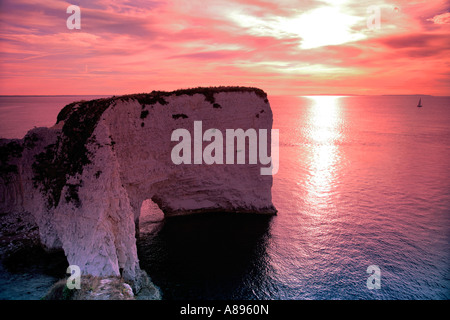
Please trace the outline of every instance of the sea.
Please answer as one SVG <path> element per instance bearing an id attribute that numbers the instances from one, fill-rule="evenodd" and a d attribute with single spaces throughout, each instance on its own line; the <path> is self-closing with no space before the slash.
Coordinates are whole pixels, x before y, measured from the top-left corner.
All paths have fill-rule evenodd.
<path id="1" fill-rule="evenodd" d="M 274 118 L 273 129 L 279 129 L 279 172 L 273 176 L 272 199 L 278 212 L 275 216 L 220 214 L 207 214 L 165 219 L 161 211 L 149 200 L 142 206 L 141 233 L 137 242 L 140 265 L 161 290 L 163 299 L 170 300 L 235 300 L 317 300 L 340 299 L 345 300 L 376 299 L 389 300 L 450 299 L 450 97 L 426 96 L 269 96 Z M 22 138 L 30 128 L 42 126 L 52 126 L 60 109 L 72 101 L 94 99 L 102 96 L 0 96 L 0 138 Z M 0 267 L 0 299 L 39 299 L 54 280 L 47 275 L 14 274 Z M 423 107 L 417 108 L 419 97 Z"/>

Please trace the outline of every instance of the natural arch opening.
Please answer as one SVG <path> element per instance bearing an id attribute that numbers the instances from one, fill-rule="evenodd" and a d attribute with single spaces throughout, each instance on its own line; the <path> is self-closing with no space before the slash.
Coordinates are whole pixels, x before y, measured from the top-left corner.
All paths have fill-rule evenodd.
<path id="1" fill-rule="evenodd" d="M 146 233 L 153 232 L 158 225 L 164 220 L 164 213 L 155 202 L 151 199 L 147 199 L 142 202 L 140 210 L 139 222 L 138 229 L 139 233 Z"/>
<path id="2" fill-rule="evenodd" d="M 140 268 L 146 272 L 151 278 L 153 283 L 160 289 L 165 300 L 187 300 L 191 299 L 206 300 L 210 299 L 219 300 L 242 299 L 247 300 L 260 299 L 267 294 L 267 280 L 273 272 L 267 249 L 271 240 L 270 226 L 272 217 L 253 214 L 233 214 L 216 212 L 169 218 L 160 223 L 156 223 L 152 233 L 142 233 L 137 243 L 137 251 Z"/>

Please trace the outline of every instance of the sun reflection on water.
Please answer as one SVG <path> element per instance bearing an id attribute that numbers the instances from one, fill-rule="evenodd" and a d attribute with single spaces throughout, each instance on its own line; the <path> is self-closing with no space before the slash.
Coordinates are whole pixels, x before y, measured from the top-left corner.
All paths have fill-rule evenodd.
<path id="1" fill-rule="evenodd" d="M 310 153 L 308 167 L 309 176 L 307 183 L 308 200 L 314 204 L 318 208 L 330 208 L 330 201 L 329 197 L 335 184 L 335 173 L 337 164 L 339 160 L 339 148 L 336 143 L 339 138 L 341 133 L 339 128 L 342 117 L 341 107 L 339 101 L 341 96 L 308 96 L 307 98 L 312 100 L 307 121 L 308 121 L 308 131 L 306 135 L 309 142 L 309 149 Z"/>

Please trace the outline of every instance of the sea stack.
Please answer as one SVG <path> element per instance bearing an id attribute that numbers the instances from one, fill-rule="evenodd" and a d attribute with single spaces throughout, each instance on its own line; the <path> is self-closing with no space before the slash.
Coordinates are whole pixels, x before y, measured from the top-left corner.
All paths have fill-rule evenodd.
<path id="1" fill-rule="evenodd" d="M 63 249 L 70 265 L 79 265 L 83 274 L 98 276 L 121 276 L 125 279 L 135 280 L 140 272 L 136 246 L 136 234 L 142 202 L 151 198 L 168 217 L 196 213 L 242 213 L 276 214 L 271 195 L 272 175 L 260 175 L 260 164 L 173 164 L 170 153 L 176 142 L 170 140 L 173 130 L 181 128 L 193 131 L 193 121 L 201 121 L 205 127 L 224 131 L 228 129 L 265 129 L 270 132 L 273 120 L 270 105 L 265 92 L 257 88 L 239 87 L 216 87 L 180 90 L 169 92 L 154 91 L 148 94 L 137 94 L 71 103 L 61 110 L 53 127 L 31 129 L 23 139 L 0 140 L 0 212 L 27 212 L 33 216 L 39 228 L 40 241 L 46 249 Z"/>

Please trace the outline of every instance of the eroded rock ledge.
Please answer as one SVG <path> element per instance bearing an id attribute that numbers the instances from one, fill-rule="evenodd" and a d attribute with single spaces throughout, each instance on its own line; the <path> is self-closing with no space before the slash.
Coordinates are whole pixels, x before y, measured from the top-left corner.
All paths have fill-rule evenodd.
<path id="1" fill-rule="evenodd" d="M 141 272 L 137 255 L 135 232 L 142 202 L 147 199 L 153 199 L 167 216 L 205 212 L 276 213 L 271 198 L 272 176 L 260 175 L 260 165 L 241 164 L 237 165 L 175 165 L 171 160 L 171 151 L 176 142 L 171 142 L 171 132 L 181 127 L 193 131 L 193 121 L 202 121 L 205 127 L 221 130 L 232 129 L 272 129 L 272 112 L 265 92 L 257 88 L 239 87 L 216 87 L 130 95 L 70 103 L 60 111 L 54 127 L 33 129 L 22 139 L 0 141 L 0 212 L 29 212 L 37 223 L 41 242 L 48 249 L 63 249 L 70 264 L 79 265 L 83 273 L 95 276 L 121 276 L 125 279 L 139 279 Z"/>

